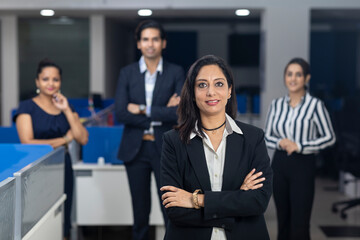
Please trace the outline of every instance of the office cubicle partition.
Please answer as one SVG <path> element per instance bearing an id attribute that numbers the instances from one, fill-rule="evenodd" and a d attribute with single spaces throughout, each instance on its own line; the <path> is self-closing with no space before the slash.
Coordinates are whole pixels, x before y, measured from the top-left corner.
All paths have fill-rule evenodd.
<path id="1" fill-rule="evenodd" d="M 63 146 L 39 158 L 35 161 L 27 165 L 13 174 L 16 179 L 16 196 L 15 219 L 15 240 L 26 239 L 51 239 L 49 238 L 45 238 L 46 234 L 45 232 L 58 231 L 56 232 L 52 232 L 52 239 L 61 239 L 62 235 L 62 205 L 65 199 L 64 192 L 64 158 L 65 150 Z M 41 225 L 45 225 L 47 220 L 43 220 L 44 216 L 55 206 L 55 208 L 50 216 L 52 218 L 57 218 L 58 224 L 54 224 L 56 230 L 48 229 L 42 229 Z M 49 146 L 41 146 L 44 147 L 49 147 L 53 149 Z M 25 147 L 28 145 L 20 145 Z"/>
<path id="2" fill-rule="evenodd" d="M 97 126 L 87 127 L 89 134 L 89 139 L 87 144 L 83 148 L 82 155 L 82 159 L 84 163 L 97 163 L 99 157 L 103 157 L 106 163 L 117 164 L 123 164 L 123 161 L 117 158 L 118 150 L 121 142 L 124 126 L 120 124 L 119 126 L 107 127 L 101 126 Z"/>
<path id="3" fill-rule="evenodd" d="M 7 143 L 5 144 L 14 143 L 20 143 L 19 136 L 18 138 L 17 130 L 15 126 L 10 126 L 12 127 L 0 127 L 0 143 Z"/>
<path id="4" fill-rule="evenodd" d="M 0 182 L 0 201 L 1 205 L 0 212 L 0 232 L 1 240 L 13 240 L 14 238 L 15 210 L 15 178 L 11 177 Z"/>

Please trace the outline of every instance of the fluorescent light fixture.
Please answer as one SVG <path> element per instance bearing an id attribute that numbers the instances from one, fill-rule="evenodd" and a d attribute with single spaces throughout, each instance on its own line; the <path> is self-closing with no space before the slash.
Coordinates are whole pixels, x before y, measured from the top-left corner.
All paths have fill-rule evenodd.
<path id="1" fill-rule="evenodd" d="M 151 16 L 152 14 L 152 10 L 148 9 L 142 9 L 138 10 L 138 15 L 141 16 Z"/>
<path id="2" fill-rule="evenodd" d="M 251 12 L 247 9 L 239 9 L 235 11 L 235 14 L 238 16 L 248 16 L 250 13 Z"/>
<path id="3" fill-rule="evenodd" d="M 41 16 L 54 16 L 55 13 L 54 10 L 48 9 L 44 9 L 40 11 Z"/>

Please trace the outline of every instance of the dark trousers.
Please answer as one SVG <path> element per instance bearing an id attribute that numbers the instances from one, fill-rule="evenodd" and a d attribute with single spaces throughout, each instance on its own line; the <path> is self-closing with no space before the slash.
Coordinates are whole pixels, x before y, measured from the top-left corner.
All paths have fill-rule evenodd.
<path id="1" fill-rule="evenodd" d="M 143 141 L 140 149 L 135 159 L 128 163 L 125 163 L 130 189 L 132 199 L 133 215 L 134 220 L 133 231 L 133 240 L 145 240 L 149 239 L 149 218 L 151 207 L 151 173 L 153 170 L 156 180 L 159 198 L 161 199 L 160 182 L 160 154 L 157 149 L 155 142 L 149 141 Z M 162 205 L 160 199 L 161 208 L 165 224 L 166 227 L 167 219 L 164 208 Z"/>
<path id="2" fill-rule="evenodd" d="M 278 229 L 278 240 L 293 240 L 297 239 L 302 240 L 310 240 L 310 219 L 314 196 L 315 164 L 315 155 L 305 155 L 294 153 L 288 156 L 286 152 L 277 150 L 274 155 L 272 164 L 273 174 L 273 195 L 277 211 Z"/>
<path id="3" fill-rule="evenodd" d="M 70 236 L 71 224 L 71 213 L 73 196 L 73 192 L 74 178 L 72 164 L 71 159 L 69 153 L 65 153 L 65 176 L 64 191 L 67 197 L 65 201 L 64 218 L 64 234 L 65 238 Z"/>

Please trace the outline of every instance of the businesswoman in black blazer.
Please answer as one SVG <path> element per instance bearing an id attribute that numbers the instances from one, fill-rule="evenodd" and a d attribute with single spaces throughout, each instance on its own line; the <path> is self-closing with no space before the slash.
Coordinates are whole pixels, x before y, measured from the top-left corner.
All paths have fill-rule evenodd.
<path id="1" fill-rule="evenodd" d="M 194 63 L 189 70 L 181 95 L 181 99 L 178 110 L 179 124 L 175 129 L 168 132 L 164 135 L 164 140 L 161 161 L 161 181 L 163 194 L 162 198 L 169 220 L 166 230 L 165 239 L 177 240 L 190 239 L 225 239 L 229 240 L 236 239 L 269 239 L 266 225 L 263 214 L 267 207 L 272 191 L 272 173 L 269 159 L 265 145 L 263 131 L 257 128 L 234 120 L 236 113 L 236 102 L 233 79 L 231 72 L 224 61 L 216 56 L 209 55 L 201 58 Z"/>
<path id="2" fill-rule="evenodd" d="M 272 101 L 268 115 L 265 133 L 266 142 L 267 146 L 276 150 L 273 157 L 272 166 L 274 173 L 274 198 L 277 211 L 278 227 L 278 240 L 310 240 L 310 219 L 314 195 L 315 165 L 315 154 L 320 150 L 332 145 L 335 143 L 335 137 L 328 113 L 322 101 L 310 95 L 306 90 L 306 85 L 310 79 L 310 66 L 304 59 L 298 58 L 293 58 L 286 66 L 284 72 L 284 78 L 288 93 L 286 96 L 278 98 Z"/>

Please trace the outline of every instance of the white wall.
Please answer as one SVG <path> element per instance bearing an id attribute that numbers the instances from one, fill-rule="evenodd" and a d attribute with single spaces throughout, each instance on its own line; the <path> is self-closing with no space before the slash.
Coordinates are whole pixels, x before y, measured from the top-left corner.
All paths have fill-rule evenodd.
<path id="1" fill-rule="evenodd" d="M 272 99 L 286 95 L 286 89 L 283 82 L 283 71 L 285 66 L 290 59 L 294 57 L 301 57 L 308 60 L 309 52 L 310 17 L 310 9 L 306 7 L 288 8 L 279 8 L 269 7 L 264 11 L 262 21 L 262 31 L 264 35 L 263 58 L 264 64 L 263 64 L 261 84 L 262 89 L 261 96 L 261 109 L 260 107 L 262 125 L 264 126 L 267 111 Z"/>
<path id="2" fill-rule="evenodd" d="M 1 92 L 1 122 L 6 125 L 10 125 L 11 114 L 11 110 L 18 106 L 19 94 L 18 88 L 19 90 L 18 57 L 18 48 L 17 41 L 18 37 L 17 26 L 17 17 L 14 15 L 1 16 L 1 41 L 0 39 L 1 47 Z"/>
<path id="3" fill-rule="evenodd" d="M 105 95 L 105 36 L 105 19 L 104 15 L 91 15 L 90 18 L 90 92 Z"/>

